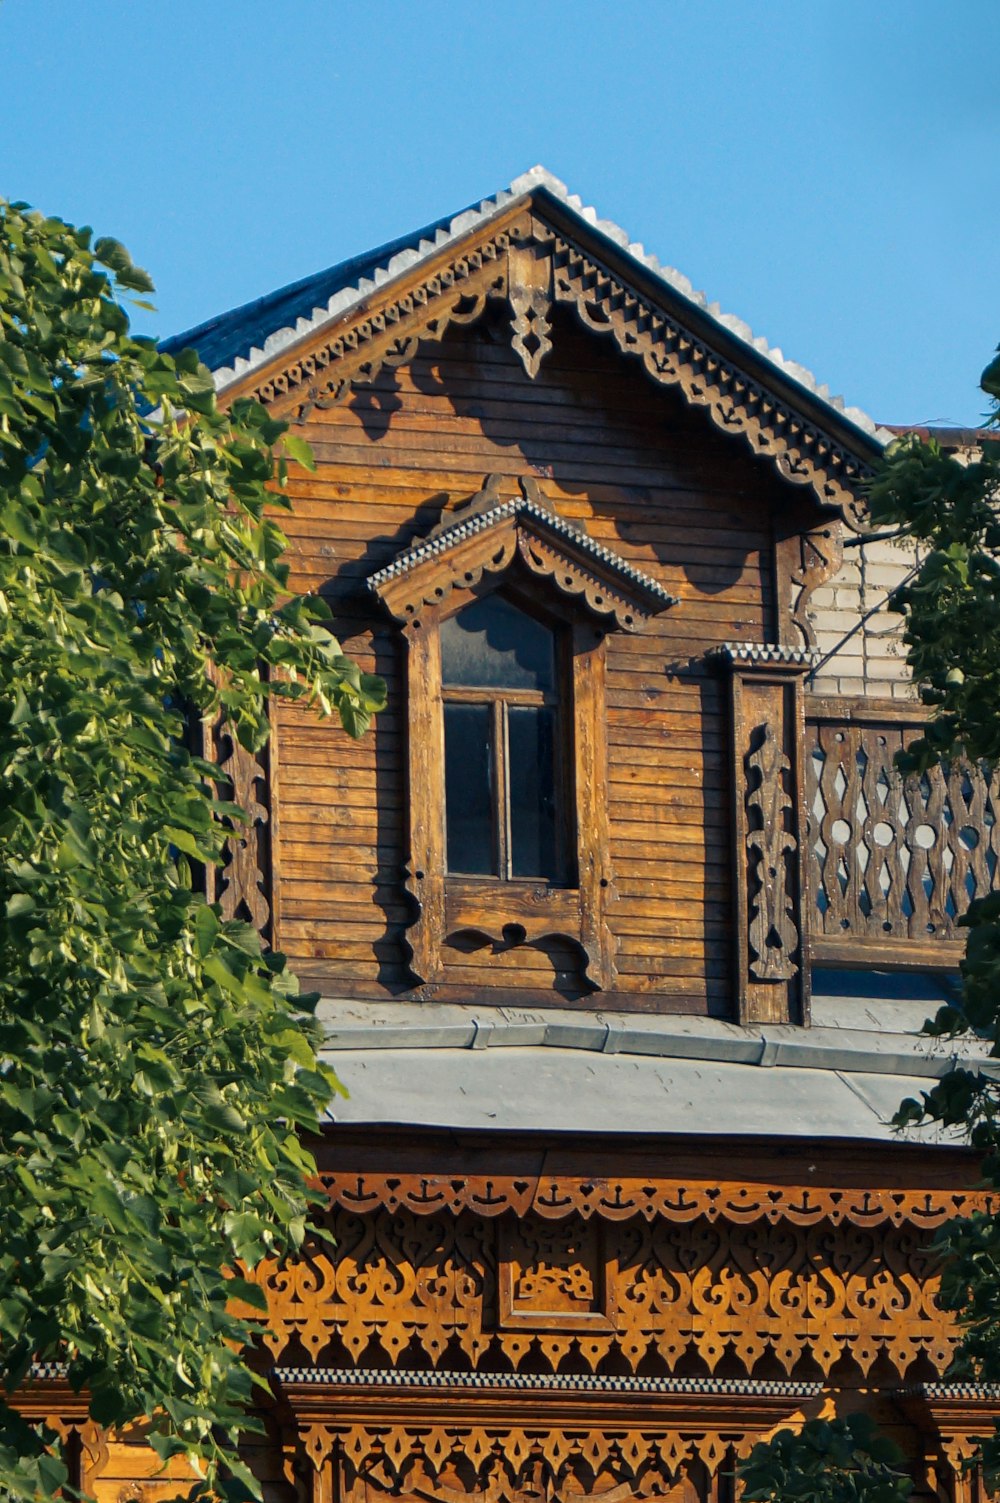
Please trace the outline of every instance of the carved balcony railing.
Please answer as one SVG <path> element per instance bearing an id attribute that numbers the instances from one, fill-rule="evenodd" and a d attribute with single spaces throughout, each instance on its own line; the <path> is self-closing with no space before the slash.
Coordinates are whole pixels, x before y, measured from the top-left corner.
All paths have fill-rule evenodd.
<path id="1" fill-rule="evenodd" d="M 926 966 L 956 964 L 964 948 L 964 936 L 957 922 L 972 901 L 1000 885 L 1000 775 L 966 763 L 943 764 L 920 776 L 902 776 L 894 764 L 895 753 L 920 735 L 925 718 L 919 706 L 810 698 L 806 698 L 804 780 L 807 822 L 806 881 L 806 924 L 813 963 L 858 963 Z"/>

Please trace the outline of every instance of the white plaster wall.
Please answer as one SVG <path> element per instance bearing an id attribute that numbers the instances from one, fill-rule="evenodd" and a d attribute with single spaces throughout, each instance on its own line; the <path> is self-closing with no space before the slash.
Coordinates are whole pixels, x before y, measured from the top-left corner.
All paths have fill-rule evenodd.
<path id="1" fill-rule="evenodd" d="M 814 591 L 808 612 L 816 637 L 817 646 L 824 659 L 809 685 L 813 692 L 910 700 L 916 697 L 905 659 L 905 650 L 900 637 L 902 618 L 884 608 L 885 599 L 908 575 L 917 561 L 917 550 L 911 542 L 878 541 L 844 548 L 844 563 L 838 575 Z"/>

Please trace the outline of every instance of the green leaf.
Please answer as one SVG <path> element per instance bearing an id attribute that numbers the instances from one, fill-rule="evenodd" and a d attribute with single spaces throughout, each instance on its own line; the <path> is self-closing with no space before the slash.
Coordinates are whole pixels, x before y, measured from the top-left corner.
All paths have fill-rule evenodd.
<path id="1" fill-rule="evenodd" d="M 0 508 L 0 529 L 11 538 L 32 551 L 38 547 L 39 535 L 35 519 L 25 507 L 12 498 L 6 500 Z"/>
<path id="2" fill-rule="evenodd" d="M 214 910 L 209 905 L 204 904 L 197 909 L 195 917 L 195 935 L 199 955 L 204 958 L 211 950 L 221 929 L 221 924 Z"/>
<path id="3" fill-rule="evenodd" d="M 68 1360 L 70 1387 L 89 1396 L 91 1418 L 110 1427 L 142 1422 L 163 1457 L 190 1452 L 220 1496 L 243 1471 L 235 1449 L 260 1379 L 247 1364 L 263 1311 L 261 1290 L 231 1278 L 234 1244 L 248 1260 L 286 1255 L 301 1245 L 315 1162 L 289 1124 L 317 1122 L 329 1100 L 332 1078 L 315 1056 L 319 1033 L 298 1010 L 295 981 L 249 926 L 226 922 L 199 894 L 225 842 L 252 838 L 252 825 L 215 793 L 220 770 L 188 753 L 183 720 L 227 718 L 243 745 L 258 750 L 269 735 L 269 688 L 261 667 L 279 641 L 283 681 L 337 710 L 347 700 L 372 713 L 363 675 L 314 624 L 323 608 L 288 598 L 285 540 L 273 519 L 276 445 L 303 464 L 310 456 L 258 402 L 238 401 L 220 414 L 211 375 L 192 350 L 171 357 L 131 334 L 122 295 L 151 285 L 119 242 L 0 201 L 0 848 L 4 953 L 0 976 L 0 1158 L 4 1160 L 4 1237 L 0 1252 L 0 1379 L 8 1393 L 21 1384 L 34 1357 Z M 46 1503 L 65 1480 L 56 1441 L 17 1416 L 0 1398 L 0 1497 Z"/>
<path id="4" fill-rule="evenodd" d="M 283 440 L 284 449 L 289 458 L 295 461 L 310 472 L 315 473 L 317 469 L 316 461 L 311 447 L 305 439 L 298 435 L 286 433 Z"/>

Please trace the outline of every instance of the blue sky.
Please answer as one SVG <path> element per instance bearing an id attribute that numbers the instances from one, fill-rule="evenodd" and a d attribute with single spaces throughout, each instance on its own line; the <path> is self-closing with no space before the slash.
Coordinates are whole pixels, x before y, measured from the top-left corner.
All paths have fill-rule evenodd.
<path id="1" fill-rule="evenodd" d="M 1000 339 L 1000 86 L 1000 7 L 995 0 L 866 0 L 701 0 L 504 0 L 504 4 L 426 0 L 0 0 L 0 51 L 4 64 L 0 193 L 120 237 L 156 280 L 158 315 L 143 326 L 166 335 L 490 194 L 538 161 L 722 305 L 880 421 L 976 423 L 984 408 L 976 377 Z"/>

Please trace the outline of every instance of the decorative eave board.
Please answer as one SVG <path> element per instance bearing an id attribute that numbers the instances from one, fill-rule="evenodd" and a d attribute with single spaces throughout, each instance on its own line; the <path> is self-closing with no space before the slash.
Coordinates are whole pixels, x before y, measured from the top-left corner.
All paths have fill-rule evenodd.
<path id="1" fill-rule="evenodd" d="M 482 491 L 461 507 L 447 513 L 431 534 L 370 577 L 369 586 L 397 619 L 406 624 L 415 620 L 424 605 L 439 606 L 455 588 L 470 589 L 486 574 L 501 575 L 518 560 L 530 573 L 549 579 L 556 591 L 577 600 L 598 618 L 611 619 L 620 630 L 636 631 L 651 617 L 678 602 L 660 584 L 556 514 L 530 477 L 521 480 L 521 495 L 504 498 L 499 491 L 500 477 L 488 476 Z"/>
<path id="2" fill-rule="evenodd" d="M 219 392 L 253 394 L 296 418 L 343 400 L 387 366 L 410 360 L 420 340 L 441 339 L 451 323 L 476 321 L 489 299 L 505 299 L 510 306 L 513 343 L 530 375 L 536 375 L 550 347 L 549 313 L 554 305 L 569 306 L 590 331 L 611 335 L 623 354 L 640 359 L 654 382 L 677 387 L 690 405 L 703 406 L 721 430 L 742 439 L 792 484 L 812 487 L 820 502 L 853 520 L 869 466 L 892 436 L 856 408 L 847 408 L 806 371 L 694 291 L 687 279 L 650 257 L 617 226 L 600 219 L 545 170 L 537 167 L 495 197 L 435 228 L 433 235 L 399 250 L 355 285 L 341 287 L 308 317 L 283 324 L 215 374 Z M 254 305 L 257 334 L 268 302 Z M 333 271 L 315 279 L 326 291 Z M 166 345 L 173 350 L 185 343 L 182 335 Z M 276 308 L 285 308 L 281 293 L 275 295 Z M 244 309 L 229 316 L 238 323 Z"/>

